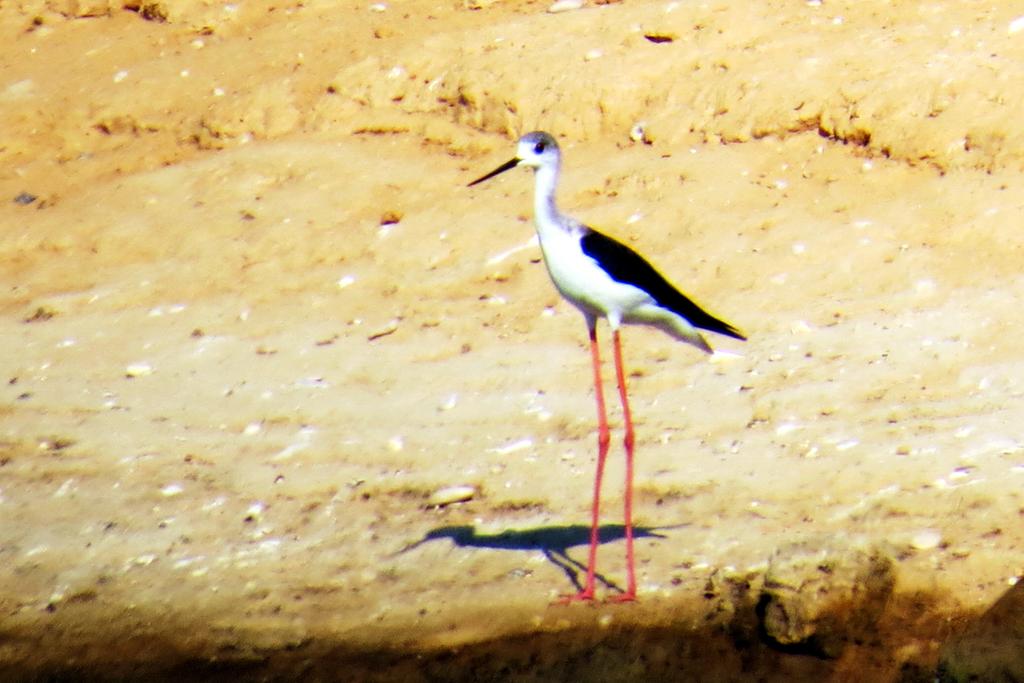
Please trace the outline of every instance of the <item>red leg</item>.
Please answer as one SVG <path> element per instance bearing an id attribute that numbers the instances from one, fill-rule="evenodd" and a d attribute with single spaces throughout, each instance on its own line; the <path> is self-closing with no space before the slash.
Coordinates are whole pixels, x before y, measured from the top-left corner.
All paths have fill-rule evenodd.
<path id="1" fill-rule="evenodd" d="M 626 548 L 627 576 L 627 588 L 625 592 L 612 598 L 611 601 L 634 601 L 636 597 L 636 587 L 633 538 L 632 505 L 634 458 L 634 432 L 628 400 L 619 329 L 613 331 L 614 347 L 614 355 L 618 388 L 623 411 L 625 435 L 624 442 L 626 454 L 624 506 L 624 517 Z"/>
<path id="2" fill-rule="evenodd" d="M 578 593 L 564 597 L 560 602 L 567 603 L 575 601 L 593 600 L 595 593 L 595 579 L 596 557 L 599 538 L 599 503 L 604 467 L 610 441 L 601 377 L 601 364 L 595 327 L 591 326 L 589 331 L 598 417 L 598 456 L 594 487 L 589 554 L 585 587 Z"/>

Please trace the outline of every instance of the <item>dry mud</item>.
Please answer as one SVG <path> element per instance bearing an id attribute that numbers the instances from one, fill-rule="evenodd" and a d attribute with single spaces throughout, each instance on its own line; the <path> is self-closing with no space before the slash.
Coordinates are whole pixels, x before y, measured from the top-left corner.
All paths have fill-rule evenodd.
<path id="1" fill-rule="evenodd" d="M 0 345 L 0 678 L 7 680 L 1018 680 L 1024 677 L 1022 612 L 1024 439 L 1024 337 L 1019 334 L 1024 190 L 1024 18 L 1009 2 L 618 2 L 551 13 L 546 2 L 136 2 L 52 0 L 0 4 Z M 539 128 L 557 135 L 565 148 L 562 206 L 644 252 L 697 300 L 748 333 L 748 343 L 719 339 L 711 360 L 652 330 L 626 330 L 626 354 L 638 431 L 638 604 L 551 605 L 579 581 L 596 449 L 585 327 L 549 284 L 530 226 L 531 177 L 523 170 L 468 190 L 465 183 L 509 158 L 516 135 Z M 602 597 L 622 584 L 621 455 L 612 450 L 599 555 Z M 451 485 L 474 487 L 470 501 L 436 506 L 430 496 Z"/>

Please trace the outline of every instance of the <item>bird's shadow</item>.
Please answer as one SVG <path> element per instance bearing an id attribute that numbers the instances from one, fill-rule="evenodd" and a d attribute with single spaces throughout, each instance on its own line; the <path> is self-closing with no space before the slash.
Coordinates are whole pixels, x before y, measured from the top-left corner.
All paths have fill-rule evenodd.
<path id="1" fill-rule="evenodd" d="M 433 540 L 450 539 L 456 546 L 502 550 L 541 551 L 548 560 L 562 571 L 577 590 L 584 589 L 578 574 L 586 572 L 586 565 L 572 558 L 568 553 L 569 548 L 577 546 L 588 546 L 590 542 L 590 526 L 577 524 L 573 525 L 549 526 L 516 530 L 507 530 L 494 534 L 481 534 L 471 525 L 454 525 L 438 527 L 425 534 L 423 538 L 408 545 L 395 554 L 403 554 Z M 625 527 L 621 523 L 599 526 L 598 537 L 599 545 L 625 539 Z M 667 538 L 660 531 L 687 526 L 686 524 L 658 527 L 633 526 L 633 539 L 648 538 Z M 594 577 L 609 588 L 621 592 L 621 588 L 599 573 Z"/>

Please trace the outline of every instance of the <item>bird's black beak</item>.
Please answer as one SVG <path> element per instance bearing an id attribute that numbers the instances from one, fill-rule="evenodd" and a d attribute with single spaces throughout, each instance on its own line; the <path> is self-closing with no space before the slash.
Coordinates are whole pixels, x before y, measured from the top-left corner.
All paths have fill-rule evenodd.
<path id="1" fill-rule="evenodd" d="M 522 160 L 518 158 L 513 158 L 492 171 L 468 184 L 468 187 L 478 184 L 517 166 Z"/>

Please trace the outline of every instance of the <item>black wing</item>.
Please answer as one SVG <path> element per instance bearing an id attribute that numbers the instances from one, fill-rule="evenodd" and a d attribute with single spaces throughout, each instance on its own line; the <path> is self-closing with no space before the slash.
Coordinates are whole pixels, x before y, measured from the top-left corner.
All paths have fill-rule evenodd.
<path id="1" fill-rule="evenodd" d="M 584 253 L 594 259 L 615 281 L 632 285 L 649 293 L 658 305 L 686 318 L 693 326 L 743 340 L 747 339 L 740 331 L 730 324 L 714 317 L 702 309 L 672 285 L 648 262 L 629 247 L 599 232 L 588 228 L 588 232 L 581 238 L 581 246 Z"/>

